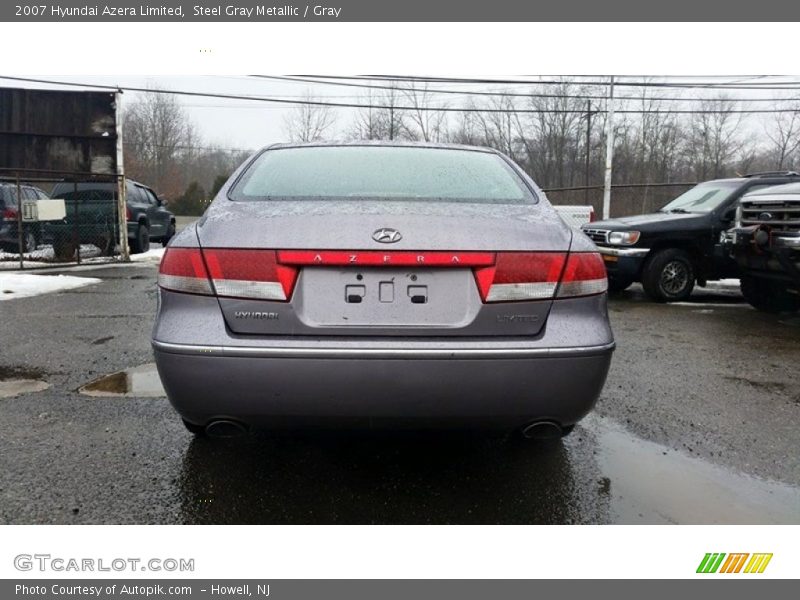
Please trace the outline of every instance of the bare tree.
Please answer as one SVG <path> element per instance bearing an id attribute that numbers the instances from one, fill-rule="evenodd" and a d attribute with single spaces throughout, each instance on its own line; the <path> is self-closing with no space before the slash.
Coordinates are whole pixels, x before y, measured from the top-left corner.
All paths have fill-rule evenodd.
<path id="1" fill-rule="evenodd" d="M 336 123 L 336 114 L 331 106 L 310 104 L 314 102 L 320 102 L 319 98 L 312 96 L 307 90 L 302 99 L 309 104 L 301 104 L 294 108 L 284 119 L 284 132 L 292 142 L 307 142 L 325 139 L 327 133 Z"/>
<path id="2" fill-rule="evenodd" d="M 358 110 L 349 134 L 351 139 L 380 140 L 415 139 L 408 125 L 408 118 L 405 110 L 401 109 L 402 103 L 402 96 L 400 88 L 393 84 L 379 93 L 373 93 L 371 89 L 363 98 L 361 102 L 365 107 Z"/>
<path id="3" fill-rule="evenodd" d="M 421 85 L 412 82 L 402 92 L 404 99 L 410 104 L 409 118 L 415 129 L 415 137 L 427 142 L 441 142 L 447 137 L 447 129 L 446 112 L 435 108 L 444 108 L 448 105 L 435 106 L 435 93 L 431 92 L 428 82 Z"/>
<path id="4" fill-rule="evenodd" d="M 800 146 L 800 101 L 792 103 L 786 112 L 776 113 L 774 119 L 766 128 L 766 135 L 772 144 L 769 150 L 774 156 L 774 163 L 776 170 L 782 170 L 791 159 Z"/>
<path id="5" fill-rule="evenodd" d="M 197 142 L 197 134 L 183 107 L 174 95 L 166 94 L 154 90 L 143 94 L 135 102 L 131 103 L 124 113 L 123 130 L 124 152 L 128 159 L 127 170 L 132 176 L 146 181 L 160 192 L 171 196 L 183 191 L 183 182 L 179 174 L 178 165 L 186 156 L 191 154 Z"/>
<path id="6" fill-rule="evenodd" d="M 688 140 L 689 162 L 696 178 L 700 180 L 720 177 L 726 174 L 737 155 L 745 146 L 739 131 L 743 121 L 743 115 L 733 112 L 738 106 L 736 101 L 724 95 L 720 95 L 716 101 L 701 101 L 698 112 L 692 115 Z"/>

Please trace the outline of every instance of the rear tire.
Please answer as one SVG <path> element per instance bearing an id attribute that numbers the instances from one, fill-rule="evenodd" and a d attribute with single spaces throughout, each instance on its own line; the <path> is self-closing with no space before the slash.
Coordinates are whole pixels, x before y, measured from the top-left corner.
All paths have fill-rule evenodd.
<path id="1" fill-rule="evenodd" d="M 800 310 L 800 297 L 790 293 L 780 283 L 755 277 L 743 276 L 740 281 L 741 292 L 747 302 L 758 310 L 774 314 L 785 312 L 792 312 Z"/>
<path id="2" fill-rule="evenodd" d="M 161 241 L 163 247 L 167 246 L 169 242 L 176 233 L 176 228 L 175 223 L 171 222 L 168 227 L 166 233 L 163 237 Z"/>
<path id="3" fill-rule="evenodd" d="M 691 258 L 686 251 L 675 248 L 668 248 L 653 253 L 648 259 L 643 268 L 642 277 L 642 283 L 644 290 L 650 298 L 658 302 L 671 302 L 684 300 L 690 296 L 695 284 L 695 269 Z"/>
<path id="4" fill-rule="evenodd" d="M 73 259 L 76 251 L 76 245 L 73 241 L 58 235 L 54 241 L 53 246 L 56 259 L 60 261 L 69 261 Z"/>
<path id="5" fill-rule="evenodd" d="M 136 235 L 131 244 L 131 253 L 135 254 L 147 252 L 150 246 L 149 230 L 147 226 L 143 224 L 139 224 L 136 231 Z"/>
<path id="6" fill-rule="evenodd" d="M 113 230 L 110 229 L 101 236 L 96 239 L 94 243 L 100 249 L 102 256 L 112 256 L 116 254 L 116 237 Z"/>
<path id="7" fill-rule="evenodd" d="M 31 230 L 27 229 L 23 231 L 23 253 L 29 253 L 33 252 L 37 249 L 38 245 L 38 241 L 35 232 Z"/>

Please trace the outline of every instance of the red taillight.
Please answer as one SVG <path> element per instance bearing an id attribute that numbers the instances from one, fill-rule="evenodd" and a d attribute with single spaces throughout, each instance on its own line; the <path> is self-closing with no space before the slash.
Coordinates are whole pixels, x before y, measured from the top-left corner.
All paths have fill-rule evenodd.
<path id="1" fill-rule="evenodd" d="M 481 297 L 484 302 L 502 302 L 538 300 L 596 294 L 606 290 L 607 284 L 604 264 L 598 253 L 575 253 L 568 255 L 564 253 L 540 252 L 510 253 L 502 252 L 497 254 L 495 266 L 475 270 L 475 277 Z"/>
<path id="2" fill-rule="evenodd" d="M 161 262 L 158 279 L 159 286 L 169 290 L 189 293 L 227 297 L 280 301 L 287 301 L 291 296 L 297 276 L 296 267 L 277 264 L 275 250 L 168 248 Z"/>
<path id="3" fill-rule="evenodd" d="M 595 221 L 596 219 L 596 214 L 594 209 L 593 208 L 590 210 L 589 221 L 590 223 Z"/>
<path id="4" fill-rule="evenodd" d="M 7 208 L 3 210 L 3 218 L 6 219 L 16 220 L 18 217 L 18 213 L 16 209 L 11 208 Z"/>
<path id="5" fill-rule="evenodd" d="M 131 207 L 126 206 L 126 220 L 128 221 L 132 221 L 133 217 L 132 216 L 132 212 L 130 208 Z"/>
<path id="6" fill-rule="evenodd" d="M 203 253 L 217 296 L 279 301 L 287 301 L 291 296 L 297 277 L 297 269 L 292 266 L 278 264 L 275 250 L 217 249 L 204 249 Z"/>
<path id="7" fill-rule="evenodd" d="M 566 258 L 563 253 L 511 252 L 497 253 L 496 266 L 475 270 L 476 280 L 483 302 L 501 302 L 546 299 L 552 298 L 559 280 Z"/>
<path id="8" fill-rule="evenodd" d="M 582 296 L 602 293 L 608 289 L 607 275 L 605 265 L 599 253 L 591 252 L 570 254 L 557 293 L 558 298 Z"/>
<path id="9" fill-rule="evenodd" d="M 162 288 L 175 291 L 207 295 L 214 295 L 201 252 L 199 248 L 168 248 L 165 252 L 159 267 L 158 284 Z"/>

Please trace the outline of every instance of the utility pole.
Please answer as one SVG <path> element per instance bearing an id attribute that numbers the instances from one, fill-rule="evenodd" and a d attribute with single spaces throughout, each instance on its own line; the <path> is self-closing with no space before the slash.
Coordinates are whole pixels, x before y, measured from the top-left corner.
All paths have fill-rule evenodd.
<path id="1" fill-rule="evenodd" d="M 610 207 L 613 157 L 614 133 L 614 127 L 613 123 L 614 117 L 614 76 L 612 75 L 610 79 L 609 95 L 607 105 L 606 134 L 605 178 L 604 184 L 603 205 L 603 219 L 608 219 L 610 216 Z"/>
<path id="2" fill-rule="evenodd" d="M 589 191 L 590 169 L 590 153 L 591 131 L 591 121 L 592 117 L 591 104 L 591 100 L 587 100 L 587 110 L 586 119 L 587 123 L 586 132 L 585 155 L 585 175 L 584 179 L 585 191 L 584 189 L 585 204 L 589 205 Z"/>

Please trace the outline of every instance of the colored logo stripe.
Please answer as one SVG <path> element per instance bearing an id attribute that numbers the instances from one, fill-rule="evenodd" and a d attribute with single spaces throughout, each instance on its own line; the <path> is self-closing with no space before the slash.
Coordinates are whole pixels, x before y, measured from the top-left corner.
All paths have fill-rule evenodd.
<path id="1" fill-rule="evenodd" d="M 721 563 L 725 556 L 725 553 L 706 553 L 703 559 L 697 569 L 696 573 L 716 573 Z"/>
<path id="2" fill-rule="evenodd" d="M 720 572 L 723 573 L 739 573 L 741 570 L 749 554 L 750 553 L 730 553 L 722 566 Z"/>
<path id="3" fill-rule="evenodd" d="M 763 573 L 770 561 L 773 555 L 772 553 L 756 553 L 751 555 L 748 553 L 733 553 L 729 554 L 721 553 L 706 553 L 696 571 L 698 573 L 741 573 L 744 566 L 744 573 Z"/>
<path id="4" fill-rule="evenodd" d="M 772 553 L 761 553 L 757 554 L 753 554 L 744 571 L 746 573 L 763 573 L 771 559 L 773 555 Z"/>

